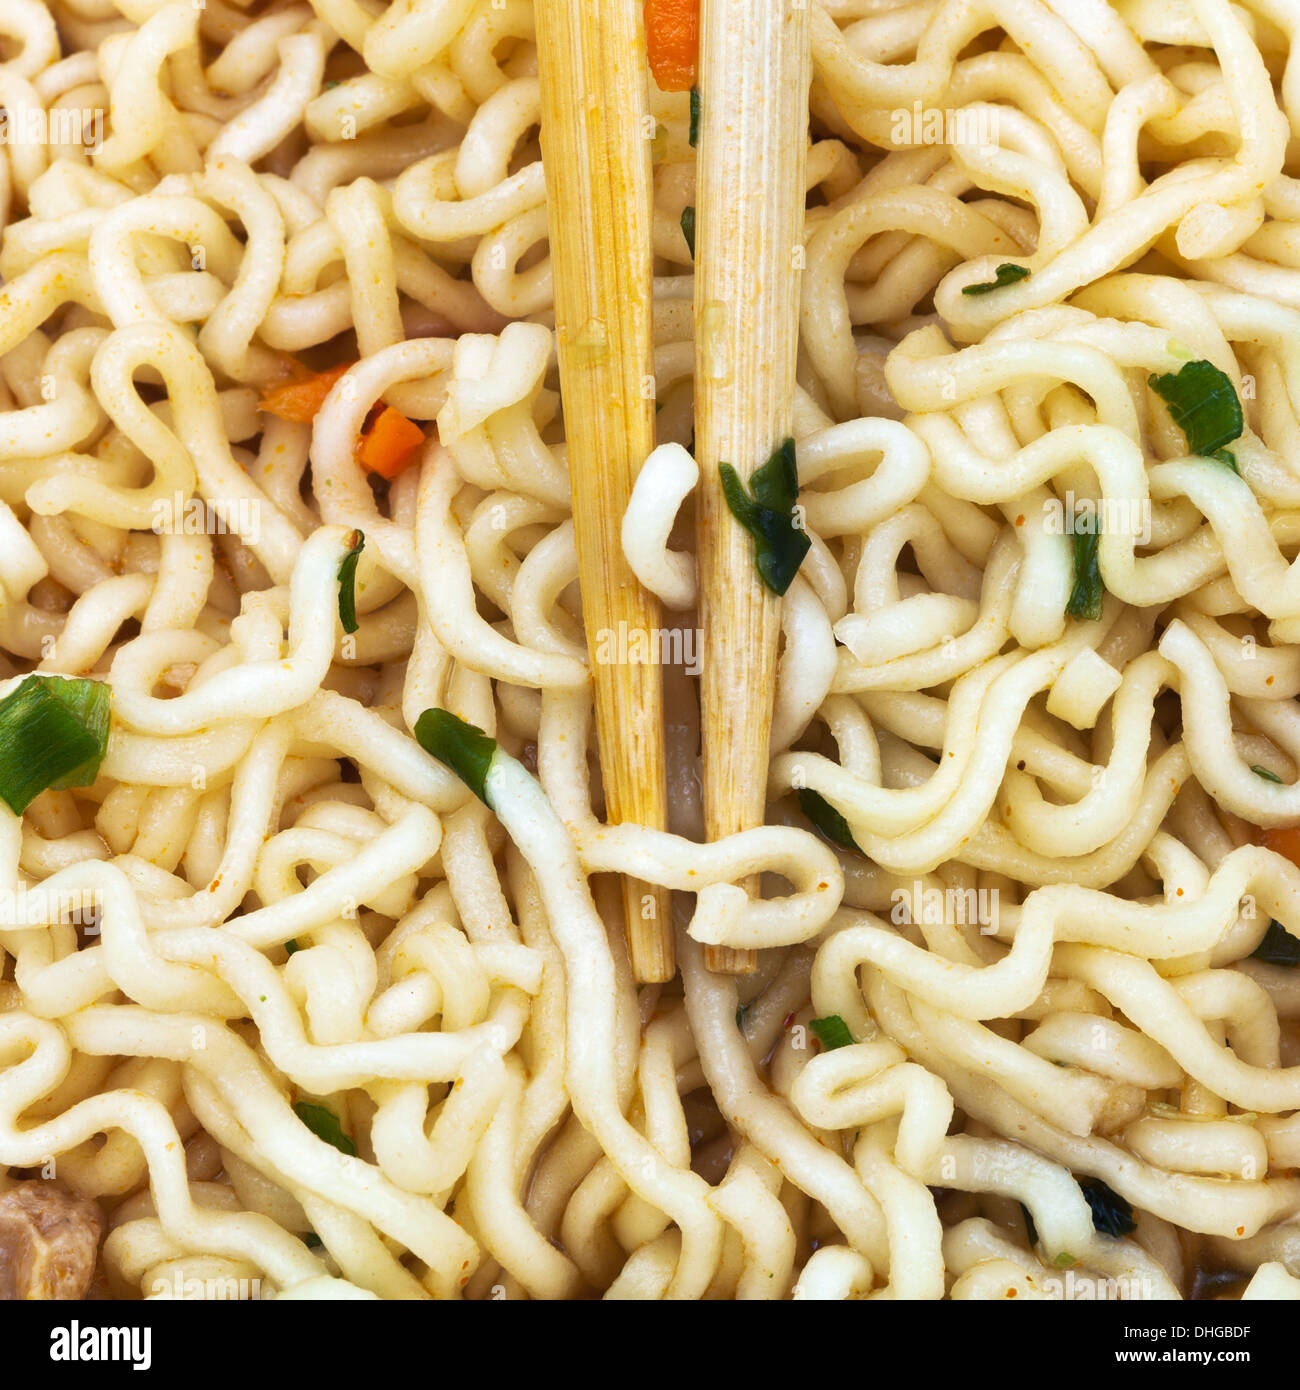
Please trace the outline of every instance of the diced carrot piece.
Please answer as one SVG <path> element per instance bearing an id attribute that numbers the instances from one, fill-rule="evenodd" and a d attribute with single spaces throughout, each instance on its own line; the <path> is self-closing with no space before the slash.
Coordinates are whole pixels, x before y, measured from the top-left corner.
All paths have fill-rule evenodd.
<path id="1" fill-rule="evenodd" d="M 695 84 L 699 42 L 699 0 L 645 0 L 644 13 L 649 65 L 659 89 L 666 91 L 687 91 Z"/>
<path id="2" fill-rule="evenodd" d="M 357 448 L 357 460 L 368 470 L 390 480 L 395 478 L 412 460 L 425 441 L 425 436 L 420 427 L 394 408 L 386 405 L 368 432 L 362 435 Z"/>
<path id="3" fill-rule="evenodd" d="M 355 363 L 344 363 L 334 368 L 277 386 L 264 393 L 260 407 L 265 412 L 295 423 L 312 423 L 333 386 Z"/>
<path id="4" fill-rule="evenodd" d="M 1262 843 L 1265 847 L 1282 855 L 1300 867 L 1300 827 L 1267 828 L 1263 833 Z"/>

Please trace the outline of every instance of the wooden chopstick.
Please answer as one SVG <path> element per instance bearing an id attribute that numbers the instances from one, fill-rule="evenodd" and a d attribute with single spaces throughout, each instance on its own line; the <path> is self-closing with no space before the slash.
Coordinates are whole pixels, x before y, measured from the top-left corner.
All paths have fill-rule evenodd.
<path id="1" fill-rule="evenodd" d="M 792 433 L 803 239 L 810 69 L 809 0 L 702 0 L 699 73 L 701 128 L 697 182 L 695 300 L 696 353 L 695 402 L 696 456 L 701 468 L 698 517 L 703 664 L 701 684 L 704 797 L 707 836 L 714 840 L 764 823 L 781 604 L 758 577 L 752 538 L 729 514 L 719 481 L 719 463 L 731 463 L 745 482 Z M 711 970 L 747 974 L 757 967 L 755 952 L 710 946 L 705 954 Z"/>
<path id="2" fill-rule="evenodd" d="M 596 723 L 609 820 L 666 827 L 666 781 L 661 667 L 600 663 L 601 634 L 628 634 L 644 632 L 656 652 L 661 607 L 633 576 L 622 551 L 621 523 L 637 472 L 654 445 L 653 350 L 653 282 L 651 153 L 644 120 L 648 112 L 646 56 L 637 0 L 537 0 L 536 13 L 542 100 L 542 137 L 547 186 L 559 356 L 583 607 L 595 689 Z M 627 879 L 623 887 L 629 952 L 638 981 L 669 981 L 676 971 L 668 891 Z"/>

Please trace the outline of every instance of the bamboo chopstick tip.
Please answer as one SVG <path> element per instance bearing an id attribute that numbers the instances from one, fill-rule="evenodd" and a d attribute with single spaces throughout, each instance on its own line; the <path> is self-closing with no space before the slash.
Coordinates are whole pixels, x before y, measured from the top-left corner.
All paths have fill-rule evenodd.
<path id="1" fill-rule="evenodd" d="M 661 885 L 652 885 L 629 879 L 624 881 L 624 902 L 629 950 L 634 976 L 639 983 L 666 983 L 676 975 L 675 946 L 672 929 L 671 893 Z"/>
<path id="2" fill-rule="evenodd" d="M 666 782 L 662 719 L 662 674 L 658 669 L 598 663 L 594 637 L 603 629 L 658 626 L 658 602 L 637 584 L 621 547 L 622 523 L 636 474 L 653 445 L 653 412 L 641 385 L 653 365 L 653 219 L 646 83 L 629 80 L 628 65 L 645 63 L 637 8 L 628 2 L 575 4 L 570 0 L 538 0 L 537 19 L 542 135 L 555 289 L 556 344 L 572 482 L 573 518 L 595 698 L 595 720 L 609 821 L 631 821 L 661 829 L 666 825 Z M 669 900 L 661 891 L 623 880 L 624 925 L 634 970 L 645 982 L 672 978 L 674 945 Z M 646 895 L 654 912 L 642 911 Z"/>

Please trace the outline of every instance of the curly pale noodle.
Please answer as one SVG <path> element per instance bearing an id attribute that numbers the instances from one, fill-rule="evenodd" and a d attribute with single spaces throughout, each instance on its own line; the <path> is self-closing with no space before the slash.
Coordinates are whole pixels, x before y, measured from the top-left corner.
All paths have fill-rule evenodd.
<path id="1" fill-rule="evenodd" d="M 1269 927 L 1300 936 L 1300 870 L 1259 836 L 1300 822 L 1300 170 L 1295 15 L 1273 0 L 1065 6 L 1041 0 L 816 1 L 796 437 L 809 556 L 784 602 L 766 827 L 704 845 L 696 766 L 692 262 L 679 221 L 696 196 L 687 96 L 651 90 L 659 446 L 641 470 L 622 533 L 629 564 L 665 605 L 671 831 L 603 822 L 555 357 L 534 22 L 529 0 L 213 4 L 2 0 L 0 178 L 0 696 L 35 671 L 107 681 L 114 721 L 95 784 L 42 793 L 21 817 L 0 806 L 0 1190 L 38 1178 L 99 1202 L 107 1222 L 98 1278 L 115 1297 L 674 1298 L 1060 1298 L 1062 1272 L 1125 1297 L 1179 1298 L 1226 1277 L 1252 1298 L 1300 1297 L 1300 981 L 1255 952 Z M 1245 407 L 1232 465 L 1198 456 L 1147 380 L 1211 362 Z M 636 988 L 612 875 L 674 889 L 680 981 Z M 483 806 L 411 733 L 421 713 L 445 707 L 496 738 Z M 356 440 L 384 402 L 424 427 L 414 464 L 381 486 L 357 463 Z M 302 368 L 350 363 L 311 424 L 265 414 L 258 398 Z M 1099 608 L 1076 607 L 1079 507 L 1096 510 Z M 354 635 L 338 623 L 338 571 L 360 530 Z M 754 976 L 710 974 L 704 944 L 758 950 Z M 809 791 L 842 816 L 854 849 L 808 829 Z M 1100 1181 L 1130 1220 L 1116 1236 L 1093 1221 Z M 853 1040 L 820 1046 L 833 1015 Z"/>

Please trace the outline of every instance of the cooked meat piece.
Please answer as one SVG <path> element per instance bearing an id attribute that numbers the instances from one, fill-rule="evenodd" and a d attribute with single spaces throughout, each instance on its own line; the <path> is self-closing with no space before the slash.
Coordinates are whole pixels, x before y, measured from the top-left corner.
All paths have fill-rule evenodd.
<path id="1" fill-rule="evenodd" d="M 94 1275 L 102 1224 L 101 1215 L 96 1203 L 70 1195 L 47 1181 L 26 1181 L 0 1194 L 0 1300 L 74 1300 L 86 1297 Z"/>

